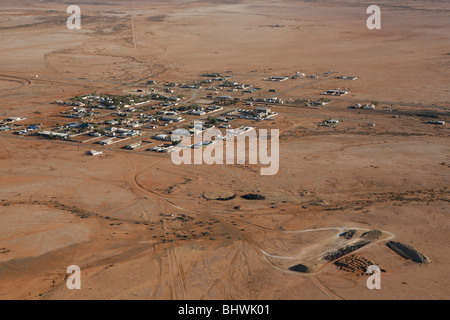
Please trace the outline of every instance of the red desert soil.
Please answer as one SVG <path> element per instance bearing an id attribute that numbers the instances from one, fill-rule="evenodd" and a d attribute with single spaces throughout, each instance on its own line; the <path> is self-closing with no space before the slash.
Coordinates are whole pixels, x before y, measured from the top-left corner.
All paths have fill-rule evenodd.
<path id="1" fill-rule="evenodd" d="M 45 125 L 65 121 L 60 112 L 66 110 L 51 102 L 94 92 L 123 94 L 135 89 L 133 85 L 151 80 L 189 83 L 207 72 L 231 72 L 235 80 L 261 87 L 265 95 L 272 88 L 281 99 L 319 99 L 325 90 L 349 85 L 351 93 L 319 108 L 273 107 L 279 114 L 273 122 L 240 121 L 241 125 L 280 130 L 280 170 L 276 176 L 260 176 L 259 165 L 174 165 L 168 156 L 127 152 L 108 147 L 100 157 L 88 157 L 89 146 L 0 133 L 0 299 L 447 299 L 449 294 L 449 167 L 450 163 L 449 130 L 449 4 L 444 1 L 395 2 L 382 1 L 382 30 L 371 31 L 366 28 L 367 4 L 356 1 L 331 2 L 269 1 L 126 1 L 98 1 L 96 6 L 87 1 L 78 1 L 83 14 L 81 31 L 66 29 L 66 5 L 62 2 L 2 1 L 0 5 L 0 120 L 13 116 L 27 117 L 26 124 L 39 123 Z M 382 290 L 367 290 L 366 277 L 339 270 L 332 262 L 323 262 L 323 256 L 355 242 L 339 235 L 352 229 L 360 235 L 371 230 L 383 230 L 383 236 L 353 253 L 383 267 Z M 315 81 L 306 78 L 277 83 L 262 82 L 265 76 L 323 73 L 331 70 L 360 79 L 344 83 L 332 76 Z M 414 246 L 434 262 L 422 265 L 403 259 L 384 245 L 391 239 Z M 74 264 L 82 269 L 82 290 L 71 291 L 66 288 L 66 268 Z M 379 101 L 379 107 L 372 113 L 347 109 L 357 101 Z M 444 126 L 431 126 L 417 114 L 431 112 L 447 122 Z M 330 118 L 344 120 L 334 128 L 317 127 L 317 123 Z M 253 201 L 240 198 L 247 193 L 265 195 L 265 200 Z M 237 195 L 229 201 L 207 200 L 222 195 Z M 310 267 L 310 273 L 292 271 L 297 264 Z M 131 29 L 134 18 L 135 40 Z M 397 109 L 395 118 L 389 108 Z"/>

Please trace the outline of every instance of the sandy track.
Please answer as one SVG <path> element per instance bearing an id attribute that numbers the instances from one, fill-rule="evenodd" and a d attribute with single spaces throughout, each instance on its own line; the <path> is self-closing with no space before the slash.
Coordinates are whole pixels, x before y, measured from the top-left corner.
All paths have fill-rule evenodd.
<path id="1" fill-rule="evenodd" d="M 15 83 L 17 83 L 20 85 L 19 86 L 11 88 L 8 89 L 11 90 L 28 87 L 32 85 L 32 82 L 28 79 L 22 77 L 0 74 L 0 82 L 3 81 Z M 1 86 L 0 89 L 1 91 Z"/>

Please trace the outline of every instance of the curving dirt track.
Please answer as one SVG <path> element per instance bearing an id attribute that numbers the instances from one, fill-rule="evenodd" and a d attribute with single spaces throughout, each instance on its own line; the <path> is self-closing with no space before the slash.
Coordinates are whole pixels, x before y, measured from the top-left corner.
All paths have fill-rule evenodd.
<path id="1" fill-rule="evenodd" d="M 448 126 L 432 127 L 417 115 L 429 109 L 448 123 L 448 113 L 444 113 L 448 100 L 448 48 L 442 40 L 448 39 L 448 12 L 410 10 L 400 6 L 386 13 L 386 29 L 372 32 L 365 30 L 365 10 L 359 5 L 340 8 L 340 4 L 282 1 L 184 3 L 178 7 L 164 0 L 157 7 L 144 2 L 134 8 L 115 1 L 94 6 L 81 31 L 67 32 L 64 19 L 56 23 L 14 27 L 2 35 L 0 88 L 2 112 L 27 118 L 23 125 L 47 118 L 52 125 L 60 122 L 62 107 L 48 103 L 90 93 L 125 94 L 149 80 L 156 80 L 159 86 L 166 82 L 189 83 L 210 72 L 229 73 L 236 81 L 262 88 L 254 97 L 267 98 L 271 88 L 284 100 L 302 98 L 317 99 L 324 90 L 348 85 L 333 77 L 318 80 L 292 79 L 279 84 L 262 82 L 268 75 L 293 75 L 297 70 L 309 74 L 331 70 L 359 77 L 347 98 L 332 97 L 332 103 L 320 108 L 269 105 L 280 114 L 275 121 L 251 124 L 282 131 L 280 169 L 275 177 L 261 177 L 258 166 L 173 166 L 167 156 L 102 148 L 104 156 L 89 157 L 71 142 L 47 142 L 3 132 L 0 137 L 0 261 L 0 299 L 12 297 L 36 299 L 134 299 L 349 299 L 445 297 L 448 286 L 436 276 L 448 273 L 448 191 L 443 190 L 448 180 Z M 329 262 L 323 264 L 323 255 L 344 253 L 353 243 L 338 235 L 349 230 L 387 230 L 385 237 L 359 249 L 359 253 L 387 268 L 382 292 L 368 292 L 363 277 L 341 272 Z M 385 248 L 382 242 L 395 235 L 399 240 L 414 244 L 432 257 L 434 264 L 421 267 L 404 261 Z M 85 291 L 67 292 L 64 267 L 75 262 L 82 266 Z M 38 9 L 7 11 L 1 14 L 18 22 L 51 15 L 52 4 L 40 3 Z M 372 112 L 349 110 L 348 104 L 378 100 L 380 106 Z M 237 198 L 227 201 L 207 200 L 202 196 L 206 191 L 234 193 Z M 343 122 L 334 128 L 317 128 L 318 121 L 337 118 Z M 206 91 L 193 90 L 187 94 L 186 103 L 196 103 Z M 253 192 L 266 196 L 264 201 L 246 201 L 239 196 Z M 67 209 L 74 207 L 93 214 L 83 219 Z M 165 19 L 147 19 L 158 11 Z M 276 23 L 284 28 L 267 28 Z M 237 126 L 251 123 L 237 120 Z M 301 273 L 306 265 L 311 273 Z M 376 127 L 366 128 L 369 123 L 376 123 Z"/>

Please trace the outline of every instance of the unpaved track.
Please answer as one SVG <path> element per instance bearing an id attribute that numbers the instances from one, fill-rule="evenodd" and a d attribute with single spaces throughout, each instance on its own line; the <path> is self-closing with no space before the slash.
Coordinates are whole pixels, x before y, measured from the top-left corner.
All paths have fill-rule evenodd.
<path id="1" fill-rule="evenodd" d="M 178 257 L 176 239 L 174 232 L 169 223 L 166 219 L 162 219 L 162 229 L 165 242 L 170 245 L 165 248 L 169 262 L 169 270 L 171 286 L 171 298 L 176 300 L 181 299 L 186 300 L 185 275 Z M 135 164 L 131 158 L 126 157 L 131 167 L 131 175 L 126 177 L 134 191 L 139 191 L 137 193 L 149 195 L 149 192 L 141 187 L 136 180 L 136 175 L 137 169 Z M 163 212 L 166 216 L 171 214 L 168 203 L 160 198 L 159 194 L 150 192 L 150 195 L 156 198 L 159 202 Z M 177 292 L 177 287 L 181 288 L 182 296 L 180 297 Z M 142 192 L 144 190 L 147 192 Z M 179 281 L 179 286 L 177 284 Z"/>
<path id="2" fill-rule="evenodd" d="M 314 278 L 322 286 L 332 295 L 339 297 L 342 300 L 348 300 L 344 298 L 344 297 L 337 293 L 333 290 L 328 287 L 321 279 L 319 279 L 317 275 L 314 275 L 310 278 Z"/>
<path id="3" fill-rule="evenodd" d="M 336 300 L 334 296 L 330 290 L 320 282 L 319 281 L 315 276 L 311 276 L 310 279 L 315 286 L 321 291 L 331 300 Z"/>

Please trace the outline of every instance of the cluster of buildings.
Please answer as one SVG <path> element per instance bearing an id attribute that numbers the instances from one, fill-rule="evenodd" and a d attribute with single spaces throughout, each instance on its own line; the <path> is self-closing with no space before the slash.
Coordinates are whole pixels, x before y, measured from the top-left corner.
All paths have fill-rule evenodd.
<path id="1" fill-rule="evenodd" d="M 445 121 L 439 120 L 430 120 L 426 122 L 429 124 L 438 125 L 445 125 Z"/>
<path id="2" fill-rule="evenodd" d="M 40 136 L 51 139 L 57 139 L 66 140 L 71 136 L 69 135 L 71 134 L 67 133 L 52 131 L 43 131 L 36 133 Z"/>
<path id="3" fill-rule="evenodd" d="M 94 134 L 93 136 L 100 137 L 104 136 L 108 138 L 106 139 L 98 142 L 99 144 L 106 145 L 112 144 L 117 139 L 115 138 L 121 139 L 125 139 L 137 137 L 142 135 L 143 134 L 141 130 L 136 130 L 124 128 L 109 127 L 109 128 L 104 129 L 104 133 L 102 135 L 101 133 L 97 135 Z"/>
<path id="4" fill-rule="evenodd" d="M 253 102 L 262 103 L 280 104 L 284 104 L 284 102 L 283 100 L 278 98 L 279 97 L 263 98 L 255 98 L 251 97 L 246 100 L 248 101 L 247 105 L 253 105 Z"/>
<path id="5" fill-rule="evenodd" d="M 164 121 L 170 123 L 176 123 L 185 121 L 185 118 L 178 114 L 178 112 L 172 111 L 162 111 L 162 113 L 160 119 L 162 121 Z"/>
<path id="6" fill-rule="evenodd" d="M 101 114 L 100 112 L 95 112 L 94 109 L 89 109 L 89 110 L 83 107 L 75 107 L 71 110 L 67 111 L 63 111 L 62 114 L 64 114 L 64 117 L 76 119 L 81 119 L 94 117 L 95 116 Z"/>
<path id="7" fill-rule="evenodd" d="M 238 119 L 259 121 L 271 119 L 279 114 L 267 107 L 267 104 L 284 104 L 283 100 L 276 97 L 264 98 L 260 97 L 243 99 L 228 95 L 217 95 L 221 89 L 231 92 L 253 93 L 262 90 L 249 84 L 243 84 L 233 80 L 231 75 L 223 76 L 217 73 L 202 75 L 207 78 L 187 84 L 170 83 L 162 85 L 157 93 L 153 87 L 149 90 L 137 90 L 138 94 L 117 95 L 93 94 L 75 97 L 66 102 L 59 100 L 56 104 L 70 107 L 69 110 L 61 112 L 62 117 L 80 120 L 73 123 L 61 125 L 41 131 L 40 127 L 30 126 L 14 133 L 21 134 L 26 134 L 36 130 L 36 135 L 52 139 L 59 139 L 77 142 L 90 142 L 106 146 L 128 139 L 144 135 L 146 129 L 152 130 L 172 124 L 184 122 L 188 116 L 204 116 L 224 110 L 224 106 L 245 101 L 248 108 L 235 109 L 227 112 L 216 118 L 210 118 L 211 123 L 221 129 L 232 130 L 228 122 Z M 193 104 L 184 106 L 179 104 L 185 97 L 174 92 L 184 92 L 180 88 L 200 90 L 205 86 L 204 92 L 211 92 L 213 103 L 204 103 L 197 100 L 201 105 Z M 168 143 L 151 149 L 158 152 L 170 152 L 173 148 L 169 136 L 164 134 L 157 134 L 155 139 Z M 0 122 L 0 131 L 10 130 L 11 124 L 24 119 L 17 117 L 13 117 Z M 269 76 L 265 81 L 282 82 L 291 78 L 287 76 Z M 340 95 L 348 93 L 344 90 L 329 90 L 326 94 Z M 139 142 L 131 143 L 124 148 L 131 150 L 141 147 Z M 308 102 L 312 105 L 324 105 L 328 102 L 319 100 Z M 297 72 L 294 77 L 306 77 L 304 73 Z M 156 81 L 150 80 L 146 85 L 156 85 Z M 237 134 L 247 129 L 236 129 Z"/>
<path id="8" fill-rule="evenodd" d="M 38 128 L 34 126 L 30 126 L 26 128 L 16 123 L 18 122 L 26 120 L 26 118 L 18 117 L 9 117 L 9 118 L 2 120 L 0 120 L 0 132 L 11 131 L 9 130 L 18 129 L 19 127 L 21 133 L 19 134 L 23 134 L 28 132 L 29 131 L 33 131 L 38 129 Z"/>
<path id="9" fill-rule="evenodd" d="M 161 153 L 171 153 L 176 151 L 175 146 L 171 144 L 163 144 L 156 146 L 146 150 L 147 151 L 151 151 Z"/>
<path id="10" fill-rule="evenodd" d="M 334 90 L 328 90 L 322 93 L 322 95 L 340 96 L 345 95 L 351 92 L 350 91 L 349 89 L 336 89 Z"/>
<path id="11" fill-rule="evenodd" d="M 57 101 L 58 105 L 67 106 L 69 110 L 60 113 L 61 117 L 75 119 L 80 121 L 48 128 L 39 124 L 43 128 L 30 124 L 21 126 L 15 123 L 27 119 L 18 117 L 11 117 L 0 121 L 0 131 L 12 130 L 15 134 L 22 135 L 33 133 L 37 136 L 53 139 L 69 140 L 75 142 L 106 146 L 118 143 L 118 148 L 132 150 L 148 148 L 145 141 L 135 141 L 146 135 L 161 143 L 146 150 L 161 153 L 178 152 L 182 147 L 173 142 L 169 130 L 161 130 L 149 135 L 148 131 L 174 124 L 171 130 L 179 124 L 195 117 L 209 118 L 201 128 L 191 126 L 189 130 L 192 137 L 210 128 L 216 128 L 222 131 L 222 136 L 215 136 L 217 140 L 225 140 L 227 136 L 242 135 L 255 127 L 243 126 L 234 130 L 229 123 L 234 121 L 246 123 L 237 119 L 258 121 L 271 120 L 279 114 L 270 109 L 286 102 L 276 96 L 266 98 L 279 90 L 269 89 L 269 95 L 258 94 L 253 97 L 244 93 L 254 93 L 263 90 L 252 85 L 240 83 L 231 79 L 231 75 L 222 76 L 219 72 L 201 75 L 207 79 L 198 80 L 188 84 L 166 83 L 154 88 L 129 91 L 138 94 L 116 95 L 102 95 L 92 94 L 74 98 L 67 102 Z M 326 96 L 316 100 L 286 100 L 287 103 L 303 104 L 307 106 L 323 106 L 331 102 Z M 322 95 L 341 96 L 351 92 L 348 88 L 323 91 Z M 183 103 L 184 93 L 193 89 L 205 91 L 207 97 L 197 98 L 197 92 L 192 92 L 191 98 Z M 193 142 L 188 148 L 199 149 L 216 142 L 214 141 Z M 347 108 L 354 109 L 375 110 L 375 104 L 357 104 Z M 341 122 L 338 120 L 330 119 L 322 121 L 319 126 L 333 127 Z M 290 77 L 271 76 L 261 80 L 276 82 L 287 81 Z M 445 121 L 431 120 L 426 123 L 437 125 L 444 125 Z M 339 76 L 338 79 L 347 80 L 357 80 L 359 77 Z M 306 77 L 305 73 L 298 72 L 291 78 Z M 100 155 L 101 151 L 90 150 L 89 154 L 93 156 Z M 214 118 L 207 115 L 221 111 L 220 115 Z M 146 85 L 156 85 L 156 81 L 150 80 Z M 317 79 L 318 75 L 312 74 L 308 78 Z M 321 75 L 328 76 L 335 72 L 330 72 Z M 64 123 L 75 120 L 60 121 Z"/>
<path id="12" fill-rule="evenodd" d="M 330 120 L 326 120 L 319 124 L 321 126 L 332 127 L 340 123 L 340 121 L 335 119 L 328 119 Z"/>
<path id="13" fill-rule="evenodd" d="M 142 141 L 137 141 L 139 142 L 135 142 L 124 147 L 124 149 L 133 150 L 134 150 L 142 146 Z"/>
<path id="14" fill-rule="evenodd" d="M 290 78 L 287 76 L 281 76 L 283 77 L 276 76 L 272 76 L 263 80 L 265 81 L 269 81 L 280 82 L 288 80 Z"/>
<path id="15" fill-rule="evenodd" d="M 358 77 L 350 76 L 340 76 L 336 78 L 339 78 L 337 79 L 347 80 L 351 80 L 353 81 L 358 79 Z"/>
<path id="16" fill-rule="evenodd" d="M 242 119 L 261 121 L 264 120 L 268 120 L 278 115 L 278 113 L 274 112 L 270 109 L 265 107 L 257 107 L 253 109 L 238 109 L 239 114 L 240 112 L 239 118 Z"/>
<path id="17" fill-rule="evenodd" d="M 35 131 L 41 129 L 37 126 L 30 126 L 23 129 L 18 130 L 20 131 L 13 132 L 18 135 L 23 135 L 28 133 L 35 132 Z"/>
<path id="18" fill-rule="evenodd" d="M 197 141 L 192 137 L 198 136 L 202 136 L 205 131 L 209 129 L 215 129 L 216 127 L 212 125 L 205 125 L 203 122 L 201 126 L 191 126 L 189 132 L 191 138 L 194 139 L 189 145 L 181 145 L 176 141 L 172 141 L 172 136 L 168 134 L 161 134 L 154 137 L 155 140 L 166 142 L 146 150 L 161 153 L 169 153 L 176 152 L 180 151 L 184 149 L 200 149 L 205 147 L 209 145 L 217 143 L 217 140 L 226 140 L 227 136 L 238 136 L 246 133 L 255 129 L 256 128 L 248 126 L 244 126 L 234 129 L 227 129 L 225 133 L 222 132 L 221 135 L 216 135 L 215 140 L 209 141 Z"/>
<path id="19" fill-rule="evenodd" d="M 223 107 L 215 105 L 211 105 L 207 107 L 199 107 L 195 109 L 189 111 L 188 114 L 193 115 L 200 116 L 209 114 L 217 112 L 223 110 Z"/>
<path id="20" fill-rule="evenodd" d="M 373 104 L 365 104 L 364 106 L 360 104 L 356 104 L 353 106 L 347 107 L 350 109 L 360 109 L 371 110 L 375 110 L 376 108 L 377 107 Z"/>
<path id="21" fill-rule="evenodd" d="M 330 101 L 322 100 L 317 101 L 311 100 L 309 100 L 305 102 L 305 106 L 309 107 L 310 106 L 324 106 L 328 104 L 329 102 Z"/>

